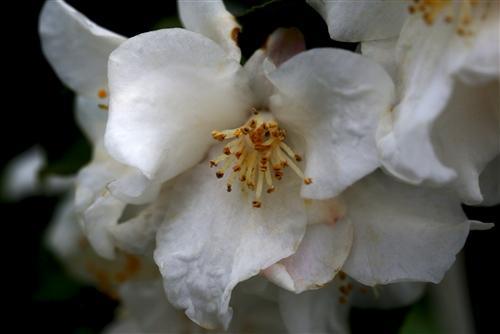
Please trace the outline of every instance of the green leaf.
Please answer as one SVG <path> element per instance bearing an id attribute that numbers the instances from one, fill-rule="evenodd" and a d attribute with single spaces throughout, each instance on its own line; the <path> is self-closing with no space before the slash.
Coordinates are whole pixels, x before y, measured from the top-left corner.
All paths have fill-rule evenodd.
<path id="1" fill-rule="evenodd" d="M 432 314 L 428 299 L 425 298 L 413 306 L 407 316 L 400 330 L 400 334 L 439 334 L 441 333 L 437 324 Z"/>

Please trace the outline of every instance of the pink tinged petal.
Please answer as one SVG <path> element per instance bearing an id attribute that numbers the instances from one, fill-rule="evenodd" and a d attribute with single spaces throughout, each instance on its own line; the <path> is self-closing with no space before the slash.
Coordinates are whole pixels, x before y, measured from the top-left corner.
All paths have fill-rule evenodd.
<path id="1" fill-rule="evenodd" d="M 107 70 L 107 62 L 109 54 L 123 42 L 125 38 L 96 25 L 62 0 L 46 1 L 40 16 L 39 29 L 43 52 L 51 65 L 61 80 L 78 94 L 97 99 L 99 90 L 106 88 L 107 82 L 106 76 Z"/>
<path id="2" fill-rule="evenodd" d="M 224 49 L 228 56 L 239 62 L 241 57 L 241 52 L 238 46 L 238 35 L 240 31 L 240 26 L 233 15 L 226 10 L 223 1 L 219 0 L 203 1 L 205 0 L 178 0 L 178 8 L 180 17 L 185 28 L 203 35 L 211 39 L 218 44 Z"/>
<path id="3" fill-rule="evenodd" d="M 170 302 L 175 306 L 186 310 L 187 316 L 200 325 L 207 328 L 223 327 L 227 328 L 232 315 L 232 309 L 228 306 L 232 290 L 238 283 L 258 274 L 261 270 L 294 253 L 298 246 L 305 232 L 306 222 L 306 214 L 303 202 L 299 195 L 299 182 L 286 182 L 287 179 L 294 181 L 292 177 L 284 178 L 278 189 L 264 199 L 261 208 L 253 208 L 251 202 L 253 195 L 240 191 L 238 184 L 234 186 L 232 192 L 228 193 L 224 184 L 218 181 L 206 164 L 202 164 L 177 179 L 170 196 L 171 200 L 168 217 L 157 233 L 157 247 L 154 257 L 164 278 L 164 285 Z"/>
<path id="4" fill-rule="evenodd" d="M 239 64 L 227 56 L 225 52 L 214 42 L 198 34 L 181 29 L 167 29 L 142 34 L 127 41 L 110 56 L 109 67 L 109 82 L 111 92 L 110 111 L 105 137 L 106 145 L 111 155 L 121 162 L 139 169 L 149 178 L 165 181 L 188 169 L 200 161 L 213 143 L 210 133 L 215 129 L 231 128 L 242 124 L 246 119 L 252 97 L 247 87 L 246 77 Z"/>
<path id="5" fill-rule="evenodd" d="M 277 28 L 268 38 L 265 45 L 265 51 L 271 61 L 278 67 L 283 63 L 297 54 L 306 50 L 303 33 L 296 28 Z"/>
<path id="6" fill-rule="evenodd" d="M 273 282 L 288 290 L 298 293 L 308 290 L 319 288 L 331 281 L 340 270 L 349 254 L 353 238 L 353 228 L 349 221 L 343 218 L 344 211 L 335 200 L 327 201 L 314 201 L 307 206 L 309 224 L 304 237 L 297 251 L 291 256 L 266 269 L 263 274 Z"/>
<path id="7" fill-rule="evenodd" d="M 264 47 L 254 52 L 254 53 L 245 64 L 244 68 L 248 75 L 249 79 L 249 85 L 256 98 L 255 107 L 268 109 L 269 105 L 269 99 L 273 93 L 273 86 L 266 76 L 266 72 L 273 70 L 287 60 L 297 54 L 305 50 L 305 42 L 302 34 L 297 28 L 279 28 L 272 33 L 268 38 Z"/>
<path id="8" fill-rule="evenodd" d="M 481 173 L 492 159 L 500 153 L 500 102 L 498 95 L 500 88 L 498 81 L 487 84 L 470 86 L 457 81 L 448 104 L 436 121 L 432 130 L 433 143 L 439 159 L 447 166 L 453 169 L 457 174 L 457 179 L 453 181 L 452 186 L 466 204 L 477 204 L 483 201 L 479 178 Z"/>
<path id="9" fill-rule="evenodd" d="M 407 16 L 409 3 L 402 1 L 372 0 L 360 1 L 333 0 L 306 0 L 323 18 L 326 21 L 331 38 L 338 41 L 357 42 L 383 39 L 397 36 Z"/>
<path id="10" fill-rule="evenodd" d="M 351 253 L 342 270 L 365 285 L 383 284 L 401 281 L 418 281 L 439 282 L 455 260 L 455 256 L 462 247 L 469 232 L 469 224 L 461 208 L 459 201 L 445 191 L 412 186 L 400 183 L 386 176 L 380 172 L 376 172 L 348 189 L 343 196 L 348 208 L 347 216 L 354 226 L 354 240 Z"/>
<path id="11" fill-rule="evenodd" d="M 302 187 L 302 197 L 317 199 L 326 199 L 336 196 L 353 183 L 374 170 L 379 166 L 379 162 L 375 144 L 375 131 L 380 115 L 391 107 L 394 95 L 394 86 L 386 72 L 377 64 L 359 55 L 347 51 L 335 49 L 314 49 L 297 55 L 269 74 L 269 78 L 276 88 L 276 92 L 271 101 L 271 111 L 284 127 L 304 139 L 306 143 L 305 162 L 305 175 L 312 178 L 313 183 Z"/>

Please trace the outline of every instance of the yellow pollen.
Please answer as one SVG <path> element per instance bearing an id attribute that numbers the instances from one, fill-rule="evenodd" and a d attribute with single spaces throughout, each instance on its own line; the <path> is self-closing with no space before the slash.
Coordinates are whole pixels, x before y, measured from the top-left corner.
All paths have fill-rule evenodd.
<path id="1" fill-rule="evenodd" d="M 103 99 L 107 97 L 108 95 L 106 90 L 104 89 L 100 89 L 97 94 L 100 99 Z"/>
<path id="2" fill-rule="evenodd" d="M 469 36 L 474 34 L 474 30 L 473 26 L 477 19 L 483 20 L 486 18 L 491 4 L 494 0 L 413 0 L 413 4 L 408 7 L 410 14 L 420 15 L 425 23 L 430 26 L 439 20 L 441 20 L 447 24 L 453 24 L 456 32 L 460 36 Z"/>
<path id="3" fill-rule="evenodd" d="M 227 170 L 231 171 L 227 179 L 227 191 L 232 192 L 234 180 L 238 179 L 241 183 L 242 190 L 248 190 L 256 193 L 251 205 L 259 209 L 262 205 L 262 199 L 264 192 L 270 194 L 276 190 L 273 179 L 281 180 L 284 174 L 284 168 L 289 167 L 302 179 L 304 184 L 308 185 L 312 183 L 312 179 L 305 176 L 302 171 L 293 161 L 302 161 L 301 156 L 285 143 L 286 131 L 280 128 L 277 122 L 268 113 L 262 114 L 253 109 L 253 116 L 244 124 L 238 128 L 220 131 L 216 130 L 212 131 L 212 137 L 216 140 L 221 141 L 232 139 L 223 149 L 223 153 L 209 162 L 211 168 L 223 163 L 216 173 L 217 178 L 223 178 Z"/>

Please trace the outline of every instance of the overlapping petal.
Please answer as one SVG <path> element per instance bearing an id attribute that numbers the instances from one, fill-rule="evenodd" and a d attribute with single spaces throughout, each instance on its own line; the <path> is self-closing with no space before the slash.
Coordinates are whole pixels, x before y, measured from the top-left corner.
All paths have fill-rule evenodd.
<path id="1" fill-rule="evenodd" d="M 251 206 L 252 195 L 241 191 L 237 185 L 230 194 L 225 190 L 225 185 L 218 181 L 204 163 L 177 179 L 170 197 L 172 199 L 168 216 L 158 232 L 155 259 L 163 275 L 165 288 L 169 299 L 175 306 L 185 309 L 188 316 L 203 327 L 212 328 L 220 326 L 227 327 L 232 314 L 229 304 L 231 293 L 236 284 L 257 274 L 263 269 L 295 252 L 305 232 L 306 214 L 303 202 L 298 195 L 299 185 L 292 177 L 289 184 L 284 179 L 278 190 L 267 197 L 259 210 Z"/>
<path id="2" fill-rule="evenodd" d="M 255 103 L 254 107 L 258 109 L 268 109 L 271 95 L 273 94 L 273 86 L 267 77 L 266 73 L 273 70 L 287 60 L 299 53 L 305 50 L 305 42 L 302 34 L 297 28 L 277 28 L 268 38 L 264 47 L 255 51 L 245 64 L 243 69 L 247 72 L 249 79 L 249 85 L 255 97 Z"/>
<path id="3" fill-rule="evenodd" d="M 247 81 L 240 65 L 232 59 L 214 42 L 198 34 L 181 29 L 167 29 L 146 33 L 132 38 L 111 54 L 109 64 L 109 82 L 111 94 L 110 113 L 105 136 L 106 145 L 112 156 L 121 162 L 139 168 L 148 178 L 166 181 L 193 166 L 201 160 L 212 143 L 210 135 L 212 130 L 236 127 L 245 121 L 252 97 L 247 87 Z"/>
<path id="4" fill-rule="evenodd" d="M 378 64 L 351 52 L 335 49 L 314 49 L 297 55 L 269 74 L 269 78 L 274 85 L 276 90 L 271 102 L 271 112 L 287 129 L 302 138 L 306 143 L 305 174 L 313 179 L 313 184 L 303 187 L 301 193 L 305 198 L 324 199 L 334 197 L 353 183 L 377 168 L 379 163 L 375 142 L 375 133 L 379 118 L 383 112 L 391 108 L 394 96 L 394 87 L 390 78 Z"/>
<path id="5" fill-rule="evenodd" d="M 85 231 L 92 245 L 100 255 L 109 258 L 114 258 L 114 246 L 113 241 L 109 233 L 109 229 L 117 224 L 127 204 L 131 203 L 140 204 L 152 201 L 156 196 L 159 190 L 159 184 L 153 183 L 137 170 L 119 163 L 111 158 L 103 147 L 102 142 L 98 142 L 95 147 L 93 159 L 90 164 L 81 169 L 77 177 L 75 201 L 75 209 L 79 214 Z"/>
<path id="6" fill-rule="evenodd" d="M 209 1 L 201 0 L 178 0 L 178 8 L 180 17 L 185 28 L 203 35 L 211 39 L 222 47 L 230 57 L 239 62 L 241 57 L 241 52 L 237 44 L 240 27 L 235 18 L 231 13 L 226 10 L 223 1 L 219 0 L 213 0 Z"/>
<path id="7" fill-rule="evenodd" d="M 288 290 L 298 293 L 308 290 L 319 288 L 331 281 L 340 270 L 349 254 L 353 238 L 353 228 L 349 221 L 344 219 L 345 209 L 337 200 L 326 200 L 324 201 L 312 201 L 306 205 L 308 214 L 308 226 L 304 237 L 298 249 L 293 255 L 282 260 L 263 272 L 266 277 L 275 283 Z"/>
<path id="8" fill-rule="evenodd" d="M 432 130 L 432 142 L 439 158 L 445 165 L 453 169 L 457 174 L 457 178 L 453 183 L 454 188 L 464 202 L 470 204 L 476 204 L 482 202 L 483 198 L 479 182 L 479 176 L 486 166 L 496 155 L 500 154 L 500 100 L 497 95 L 500 90 L 499 81 L 481 85 L 469 86 L 459 81 L 454 84 L 455 86 L 449 102 L 445 109 L 436 121 Z"/>
<path id="9" fill-rule="evenodd" d="M 478 30 L 479 35 L 466 38 L 457 34 L 454 26 L 440 21 L 431 27 L 427 26 L 419 17 L 411 17 L 402 31 L 398 46 L 398 58 L 400 69 L 400 93 L 399 102 L 392 112 L 385 114 L 378 133 L 378 143 L 384 168 L 401 179 L 414 184 L 425 184 L 436 185 L 453 183 L 459 190 L 464 201 L 471 203 L 480 201 L 481 197 L 477 185 L 478 181 L 477 177 L 486 164 L 498 153 L 500 142 L 500 130 L 498 124 L 498 98 L 494 96 L 498 91 L 498 62 L 491 59 L 498 59 L 498 48 L 481 44 L 483 35 L 491 36 L 496 33 L 489 27 L 486 31 Z M 483 59 L 482 65 L 469 63 Z"/>
<path id="10" fill-rule="evenodd" d="M 380 172 L 375 172 L 349 189 L 342 195 L 348 206 L 347 215 L 354 227 L 354 240 L 350 254 L 343 268 L 345 272 L 363 284 L 372 285 L 403 281 L 418 281 L 439 282 L 455 260 L 455 256 L 462 247 L 469 232 L 469 224 L 457 199 L 451 193 L 441 190 L 411 186 L 396 181 Z"/>

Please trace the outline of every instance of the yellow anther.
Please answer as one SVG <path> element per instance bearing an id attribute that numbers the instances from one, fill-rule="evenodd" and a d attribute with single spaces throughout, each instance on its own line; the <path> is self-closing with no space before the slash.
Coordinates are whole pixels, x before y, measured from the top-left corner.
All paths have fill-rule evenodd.
<path id="1" fill-rule="evenodd" d="M 106 90 L 102 88 L 98 90 L 97 96 L 101 99 L 105 99 L 108 95 Z"/>
<path id="2" fill-rule="evenodd" d="M 469 36 L 474 34 L 474 22 L 484 19 L 485 14 L 487 14 L 490 6 L 495 0 L 486 0 L 482 1 L 478 0 L 418 0 L 414 4 L 409 6 L 409 10 L 410 14 L 420 15 L 426 24 L 431 25 L 436 21 L 441 20 L 448 24 L 453 24 L 457 34 L 461 36 Z"/>
<path id="3" fill-rule="evenodd" d="M 233 138 L 223 149 L 223 154 L 210 161 L 210 167 L 216 166 L 224 160 L 224 166 L 217 171 L 216 176 L 221 179 L 227 170 L 232 167 L 227 183 L 227 192 L 232 191 L 234 179 L 238 178 L 244 188 L 255 192 L 255 197 L 252 203 L 253 207 L 258 208 L 262 207 L 262 198 L 265 183 L 267 194 L 274 192 L 276 188 L 273 184 L 273 177 L 280 181 L 284 174 L 282 170 L 288 166 L 308 185 L 312 182 L 311 178 L 306 178 L 298 166 L 291 160 L 301 161 L 301 157 L 290 148 L 284 141 L 286 137 L 286 131 L 280 128 L 278 124 L 269 113 L 263 113 L 253 110 L 253 116 L 241 127 L 234 129 L 220 131 L 216 130 L 212 132 L 212 138 L 221 141 Z"/>

